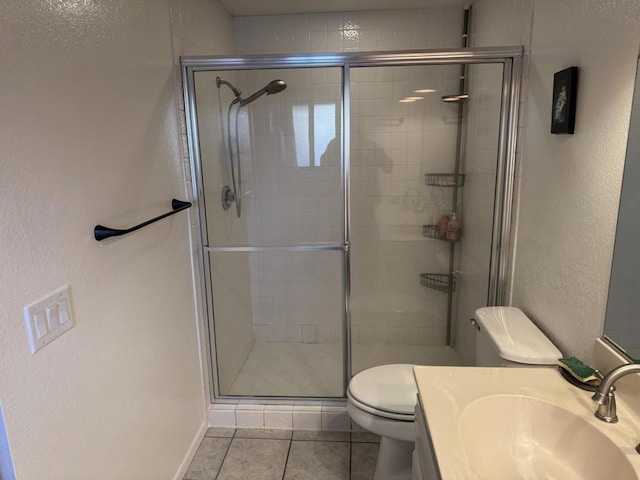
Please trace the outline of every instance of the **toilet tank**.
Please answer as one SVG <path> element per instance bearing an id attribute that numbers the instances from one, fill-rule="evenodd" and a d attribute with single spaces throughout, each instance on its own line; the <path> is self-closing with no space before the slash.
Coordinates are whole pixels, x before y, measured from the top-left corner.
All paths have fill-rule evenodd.
<path id="1" fill-rule="evenodd" d="M 521 310 L 515 307 L 484 307 L 476 310 L 475 314 L 476 336 L 476 366 L 500 366 L 504 367 L 527 366 L 547 366 L 556 365 L 557 360 L 563 356 L 555 346 L 533 323 Z"/>

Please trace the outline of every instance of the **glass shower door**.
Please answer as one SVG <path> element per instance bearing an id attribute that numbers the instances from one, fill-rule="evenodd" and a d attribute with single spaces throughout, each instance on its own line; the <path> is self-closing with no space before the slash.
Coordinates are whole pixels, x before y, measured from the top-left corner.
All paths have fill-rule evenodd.
<path id="1" fill-rule="evenodd" d="M 342 98 L 342 68 L 333 68 L 217 71 L 195 72 L 195 85 L 202 192 L 206 208 L 201 227 L 205 241 L 205 277 L 210 283 L 210 323 L 213 363 L 217 371 L 216 394 L 220 396 L 343 397 L 345 379 L 344 196 L 341 154 Z M 278 91 L 268 90 L 274 80 L 282 80 L 287 87 Z M 229 190 L 237 200 L 229 201 Z M 226 191 L 228 210 L 223 206 Z"/>
<path id="2" fill-rule="evenodd" d="M 454 365 L 473 361 L 473 351 L 469 349 L 471 329 L 466 327 L 475 309 L 488 303 L 492 252 L 503 84 L 503 63 L 485 63 L 466 66 L 467 81 L 465 92 L 460 92 L 461 64 L 351 68 L 351 230 L 351 305 L 352 370 L 354 374 L 372 366 L 395 363 Z M 456 224 L 449 219 L 456 214 L 457 230 L 448 234 L 447 228 Z"/>

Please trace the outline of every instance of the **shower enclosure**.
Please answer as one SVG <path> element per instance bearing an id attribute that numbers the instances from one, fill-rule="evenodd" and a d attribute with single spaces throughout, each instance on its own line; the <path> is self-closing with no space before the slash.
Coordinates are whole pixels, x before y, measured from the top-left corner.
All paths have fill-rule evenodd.
<path id="1" fill-rule="evenodd" d="M 521 54 L 520 47 L 439 51 L 182 58 L 183 78 L 197 224 L 203 308 L 206 312 L 213 397 L 343 398 L 349 378 L 362 369 L 385 363 L 462 364 L 467 322 L 476 307 L 503 303 L 508 256 Z M 455 213 L 458 224 L 443 225 L 439 220 Z"/>

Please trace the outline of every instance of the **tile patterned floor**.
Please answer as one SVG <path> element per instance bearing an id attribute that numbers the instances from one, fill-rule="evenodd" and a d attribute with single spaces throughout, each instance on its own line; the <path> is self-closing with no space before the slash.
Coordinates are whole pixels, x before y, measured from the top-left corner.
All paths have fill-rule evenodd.
<path id="1" fill-rule="evenodd" d="M 369 480 L 373 478 L 378 449 L 379 437 L 369 433 L 362 432 L 302 431 L 254 429 L 210 428 L 201 443 L 183 479 L 185 480 Z"/>

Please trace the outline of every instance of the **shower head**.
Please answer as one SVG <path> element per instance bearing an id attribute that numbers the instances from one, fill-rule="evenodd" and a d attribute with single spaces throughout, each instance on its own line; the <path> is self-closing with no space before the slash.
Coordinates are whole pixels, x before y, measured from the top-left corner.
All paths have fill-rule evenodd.
<path id="1" fill-rule="evenodd" d="M 241 107 L 245 106 L 252 102 L 264 94 L 271 95 L 279 93 L 288 87 L 285 81 L 277 79 L 279 80 L 274 80 L 264 87 L 240 102 Z"/>
<path id="2" fill-rule="evenodd" d="M 229 82 L 221 79 L 220 77 L 216 77 L 216 84 L 219 89 L 223 84 L 229 87 L 233 92 L 236 98 L 238 98 L 241 96 L 241 92 L 233 85 Z"/>
<path id="3" fill-rule="evenodd" d="M 265 92 L 269 95 L 280 93 L 282 91 L 287 88 L 287 85 L 285 81 L 277 79 L 270 82 L 265 88 L 267 92 Z"/>

